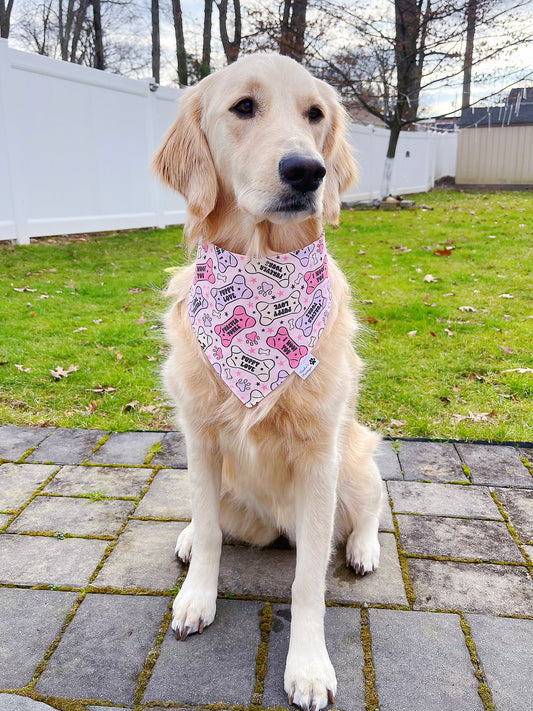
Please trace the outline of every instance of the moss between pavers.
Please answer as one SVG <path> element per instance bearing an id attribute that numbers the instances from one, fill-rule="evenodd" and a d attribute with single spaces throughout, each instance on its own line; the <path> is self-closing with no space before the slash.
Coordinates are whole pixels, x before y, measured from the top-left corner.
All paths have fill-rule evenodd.
<path id="1" fill-rule="evenodd" d="M 471 630 L 470 626 L 464 617 L 462 612 L 459 613 L 461 628 L 465 637 L 465 642 L 468 649 L 475 676 L 478 681 L 478 693 L 481 699 L 485 711 L 496 711 L 490 688 L 487 683 L 483 672 L 477 652 L 475 643 L 471 635 Z"/>
<path id="2" fill-rule="evenodd" d="M 392 497 L 389 494 L 389 504 L 391 509 L 394 528 L 394 532 L 402 577 L 408 603 L 412 610 L 417 597 L 414 592 L 410 578 L 406 557 L 402 548 L 400 539 L 399 526 L 397 519 L 397 515 L 394 513 Z"/>
<path id="3" fill-rule="evenodd" d="M 507 526 L 509 532 L 523 556 L 525 560 L 524 564 L 527 568 L 529 573 L 533 578 L 533 563 L 530 557 L 526 551 L 513 526 L 508 515 L 503 506 L 498 500 L 497 495 L 494 491 L 490 491 L 490 495 L 497 506 Z"/>
<path id="4" fill-rule="evenodd" d="M 167 612 L 164 617 L 157 637 L 154 645 L 146 657 L 145 664 L 138 681 L 134 696 L 134 708 L 140 705 L 150 679 L 152 674 L 153 669 L 159 657 L 162 644 L 172 620 L 172 600 L 169 604 Z"/>
<path id="5" fill-rule="evenodd" d="M 368 611 L 365 609 L 361 609 L 361 644 L 363 649 L 364 659 L 363 672 L 365 684 L 365 707 L 366 711 L 379 711 L 379 698 L 376 687 L 375 680 L 375 669 L 373 661 L 371 636 L 369 626 Z"/>
<path id="6" fill-rule="evenodd" d="M 272 624 L 273 614 L 270 602 L 266 602 L 263 609 L 260 623 L 261 641 L 256 656 L 256 669 L 255 673 L 256 681 L 250 709 L 258 709 L 262 707 L 262 699 L 264 691 L 264 681 L 266 677 L 267 671 L 270 632 Z"/>

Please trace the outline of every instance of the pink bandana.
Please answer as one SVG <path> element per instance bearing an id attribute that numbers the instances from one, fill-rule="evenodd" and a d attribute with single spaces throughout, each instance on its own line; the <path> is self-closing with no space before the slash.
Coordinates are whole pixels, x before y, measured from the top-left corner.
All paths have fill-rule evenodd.
<path id="1" fill-rule="evenodd" d="M 325 237 L 323 233 L 318 241 L 301 250 L 265 258 L 251 258 L 224 250 L 210 243 L 198 247 L 195 276 L 189 295 L 188 308 L 192 327 L 207 358 L 218 374 L 237 397 L 248 407 L 256 405 L 295 371 L 304 379 L 319 362 L 311 354 L 326 323 L 331 303 L 331 289 L 329 281 Z"/>

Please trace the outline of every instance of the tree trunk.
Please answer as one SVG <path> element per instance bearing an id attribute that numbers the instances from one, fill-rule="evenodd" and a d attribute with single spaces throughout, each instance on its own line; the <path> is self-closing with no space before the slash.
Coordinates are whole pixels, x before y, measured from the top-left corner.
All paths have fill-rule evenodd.
<path id="1" fill-rule="evenodd" d="M 159 0 L 151 0 L 151 10 L 152 32 L 152 75 L 155 81 L 158 85 L 160 82 L 160 33 L 159 10 Z"/>
<path id="2" fill-rule="evenodd" d="M 204 16 L 203 39 L 202 60 L 200 68 L 200 74 L 202 78 L 211 73 L 211 47 L 212 25 L 212 18 L 213 0 L 205 0 L 204 7 Z"/>
<path id="3" fill-rule="evenodd" d="M 235 62 L 239 55 L 241 40 L 241 15 L 240 0 L 233 0 L 234 14 L 234 37 L 233 42 L 229 40 L 227 25 L 227 12 L 228 0 L 220 0 L 218 5 L 219 13 L 220 34 L 223 47 L 228 64 Z"/>
<path id="4" fill-rule="evenodd" d="M 461 109 L 463 111 L 470 106 L 472 68 L 474 41 L 477 17 L 478 0 L 468 0 L 467 13 L 466 48 L 465 46 L 462 101 Z"/>
<path id="5" fill-rule="evenodd" d="M 105 56 L 103 38 L 103 33 L 101 13 L 101 4 L 100 0 L 91 0 L 93 8 L 93 21 L 95 50 L 95 58 L 94 67 L 101 70 L 105 70 Z"/>
<path id="6" fill-rule="evenodd" d="M 280 54 L 290 56 L 301 64 L 304 58 L 307 0 L 285 0 L 281 25 L 280 39 L 279 48 Z"/>
<path id="7" fill-rule="evenodd" d="M 10 19 L 14 0 L 8 0 L 7 7 L 5 1 L 6 0 L 0 0 L 0 38 L 6 39 L 9 37 L 10 27 Z"/>
<path id="8" fill-rule="evenodd" d="M 420 7 L 417 0 L 395 0 L 396 20 L 395 52 L 397 79 L 396 119 L 400 121 L 400 128 L 403 123 L 408 123 L 416 119 L 418 108 L 418 100 L 417 85 L 419 88 L 417 59 L 418 53 L 417 45 L 420 32 Z"/>
<path id="9" fill-rule="evenodd" d="M 381 199 L 386 198 L 391 192 L 391 181 L 397 145 L 400 135 L 402 124 L 398 117 L 396 117 L 389 127 L 390 131 L 388 147 L 385 162 L 382 180 L 381 191 Z"/>
<path id="10" fill-rule="evenodd" d="M 187 60 L 183 29 L 183 22 L 181 4 L 180 0 L 172 0 L 172 5 L 176 42 L 177 65 L 179 86 L 187 86 L 188 82 Z"/>

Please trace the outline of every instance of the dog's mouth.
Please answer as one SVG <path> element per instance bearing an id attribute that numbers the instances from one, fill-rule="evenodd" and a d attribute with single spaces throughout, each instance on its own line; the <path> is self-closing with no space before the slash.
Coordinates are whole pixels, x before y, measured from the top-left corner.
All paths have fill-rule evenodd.
<path id="1" fill-rule="evenodd" d="M 292 215 L 302 216 L 302 213 L 313 214 L 317 212 L 317 200 L 315 194 L 307 193 L 294 193 L 291 195 L 282 195 L 271 202 L 264 210 L 264 214 L 277 214 L 288 218 Z"/>

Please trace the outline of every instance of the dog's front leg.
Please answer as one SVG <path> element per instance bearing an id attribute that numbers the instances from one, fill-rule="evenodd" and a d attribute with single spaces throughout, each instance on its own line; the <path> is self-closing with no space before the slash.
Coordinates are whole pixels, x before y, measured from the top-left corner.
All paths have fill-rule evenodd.
<path id="1" fill-rule="evenodd" d="M 326 648 L 324 633 L 325 597 L 325 580 L 330 551 L 335 509 L 338 470 L 336 456 L 333 452 L 328 460 L 301 471 L 296 498 L 296 535 L 297 557 L 295 578 L 292 587 L 291 634 L 284 679 L 285 690 L 289 697 L 289 702 L 296 704 L 303 709 L 322 709 L 329 702 L 333 703 L 337 685 L 335 673 Z"/>
<path id="2" fill-rule="evenodd" d="M 189 571 L 180 591 L 173 603 L 173 613 L 172 626 L 177 639 L 185 640 L 188 635 L 197 632 L 202 633 L 205 626 L 210 625 L 215 616 L 219 567 L 222 538 L 219 520 L 220 500 L 221 457 L 213 451 L 205 441 L 198 441 L 198 437 L 187 437 L 187 446 L 191 492 L 193 531 L 192 551 Z"/>

